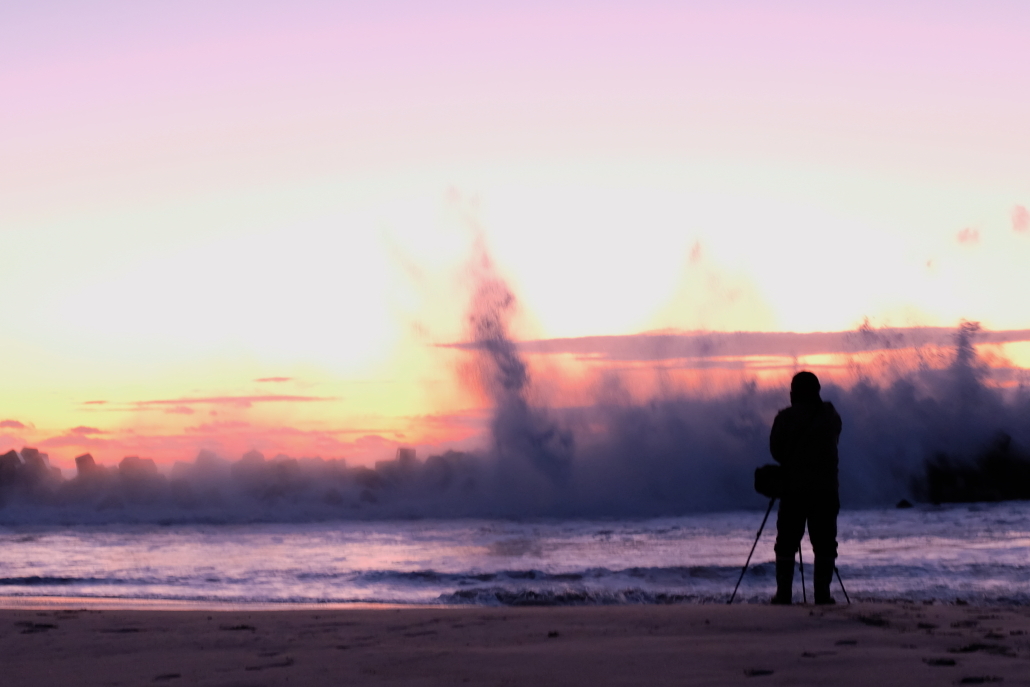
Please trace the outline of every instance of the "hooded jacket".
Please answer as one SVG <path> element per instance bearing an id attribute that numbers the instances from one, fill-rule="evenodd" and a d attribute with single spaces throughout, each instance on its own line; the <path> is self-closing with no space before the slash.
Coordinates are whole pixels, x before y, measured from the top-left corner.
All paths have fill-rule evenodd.
<path id="1" fill-rule="evenodd" d="M 780 411 L 775 418 L 770 436 L 770 450 L 774 460 L 784 467 L 784 499 L 838 497 L 838 441 L 842 426 L 841 418 L 831 403 L 816 400 L 794 404 Z"/>

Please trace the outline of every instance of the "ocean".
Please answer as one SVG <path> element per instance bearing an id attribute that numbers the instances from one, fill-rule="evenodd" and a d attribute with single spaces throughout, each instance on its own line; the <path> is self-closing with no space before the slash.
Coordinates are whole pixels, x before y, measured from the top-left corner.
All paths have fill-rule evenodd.
<path id="1" fill-rule="evenodd" d="M 299 604 L 540 605 L 726 603 L 762 520 L 762 511 L 737 511 L 650 519 L 501 519 L 334 521 L 281 524 L 181 524 L 7 525 L 0 528 L 0 604 L 15 605 L 26 600 L 116 601 L 130 607 L 172 602 L 200 608 L 224 605 L 284 608 Z M 983 505 L 920 506 L 915 508 L 844 510 L 839 517 L 839 572 L 851 599 L 1020 604 L 1030 603 L 1030 501 Z M 775 510 L 760 540 L 737 597 L 741 602 L 766 602 L 774 590 Z M 803 548 L 807 592 L 811 600 L 811 551 L 806 538 Z M 800 576 L 795 576 L 795 598 L 801 599 Z M 836 580 L 833 589 L 839 603 L 845 599 Z"/>

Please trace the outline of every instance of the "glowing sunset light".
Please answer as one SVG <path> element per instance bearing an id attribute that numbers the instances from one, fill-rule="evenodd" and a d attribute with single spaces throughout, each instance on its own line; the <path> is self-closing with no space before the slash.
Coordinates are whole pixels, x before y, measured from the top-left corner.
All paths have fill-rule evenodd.
<path id="1" fill-rule="evenodd" d="M 469 310 L 484 254 L 517 299 L 510 324 L 540 399 L 553 406 L 585 406 L 611 390 L 617 376 L 641 397 L 680 386 L 706 391 L 746 383 L 778 384 L 798 363 L 817 367 L 844 385 L 861 366 L 951 345 L 962 321 L 980 323 L 978 347 L 1000 386 L 1018 386 L 1030 364 L 1030 313 L 1025 305 L 1030 261 L 1030 90 L 1030 5 L 992 0 L 969 8 L 875 1 L 855 7 L 801 0 L 769 6 L 752 2 L 533 2 L 512 8 L 458 1 L 359 3 L 176 3 L 162 7 L 103 0 L 88 5 L 12 2 L 0 9 L 0 295 L 0 452 L 33 445 L 67 471 L 82 452 L 108 465 L 134 454 L 167 466 L 206 450 L 234 460 L 247 451 L 372 464 L 404 446 L 428 453 L 481 446 L 490 423 L 490 401 L 479 388 Z M 854 344 L 863 331 L 902 332 L 906 345 Z"/>

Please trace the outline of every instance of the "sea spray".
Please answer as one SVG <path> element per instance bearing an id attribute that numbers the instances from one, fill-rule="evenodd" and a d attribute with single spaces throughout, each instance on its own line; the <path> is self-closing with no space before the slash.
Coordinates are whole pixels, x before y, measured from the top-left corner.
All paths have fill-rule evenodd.
<path id="1" fill-rule="evenodd" d="M 252 451 L 234 463 L 204 451 L 192 462 L 178 462 L 167 475 L 147 458 L 127 457 L 116 466 L 99 465 L 88 455 L 77 459 L 77 476 L 67 480 L 47 464 L 46 456 L 30 448 L 0 456 L 0 523 L 207 522 L 269 522 L 432 517 L 652 517 L 696 512 L 762 508 L 763 500 L 750 486 L 754 468 L 769 461 L 767 442 L 770 421 L 787 400 L 786 389 L 745 381 L 734 389 L 707 395 L 667 390 L 639 403 L 626 394 L 606 393 L 588 407 L 550 407 L 534 399 L 530 369 L 508 329 L 516 301 L 505 283 L 485 268 L 479 275 L 469 311 L 470 354 L 479 362 L 479 384 L 493 406 L 489 444 L 476 452 L 447 451 L 420 461 L 407 451 L 367 469 L 338 460 L 273 458 Z M 845 422 L 840 442 L 841 499 L 845 508 L 890 505 L 902 498 L 926 501 L 1029 498 L 1027 448 L 1030 444 L 1030 394 L 1024 386 L 1007 387 L 994 383 L 992 372 L 976 355 L 977 326 L 966 323 L 957 330 L 952 352 L 925 356 L 886 375 L 870 367 L 855 366 L 856 381 L 847 386 L 827 380 L 822 395 L 836 405 Z M 868 338 L 873 333 L 860 329 L 856 336 Z M 620 385 L 616 372 L 608 389 Z"/>
<path id="2" fill-rule="evenodd" d="M 514 296 L 504 282 L 491 273 L 481 275 L 472 300 L 469 317 L 470 334 L 477 347 L 484 373 L 478 379 L 492 403 L 494 413 L 490 424 L 492 444 L 487 458 L 495 474 L 495 493 L 491 499 L 493 512 L 516 516 L 531 512 L 561 512 L 568 505 L 574 444 L 572 432 L 556 423 L 547 409 L 531 405 L 526 397 L 530 382 L 526 364 L 508 332 L 508 320 L 515 304 Z"/>

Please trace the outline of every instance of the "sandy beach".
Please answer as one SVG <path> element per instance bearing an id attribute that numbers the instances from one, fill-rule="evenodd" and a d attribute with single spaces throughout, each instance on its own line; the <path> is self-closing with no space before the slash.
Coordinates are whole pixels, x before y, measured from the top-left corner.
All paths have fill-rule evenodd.
<path id="1" fill-rule="evenodd" d="M 877 685 L 1030 684 L 1030 608 L 858 603 L 833 607 L 745 605 L 703 605 L 525 608 L 454 607 L 259 611 L 0 609 L 0 650 L 4 685 L 139 685 L 143 684 L 248 686 L 357 684 L 588 685 Z"/>

